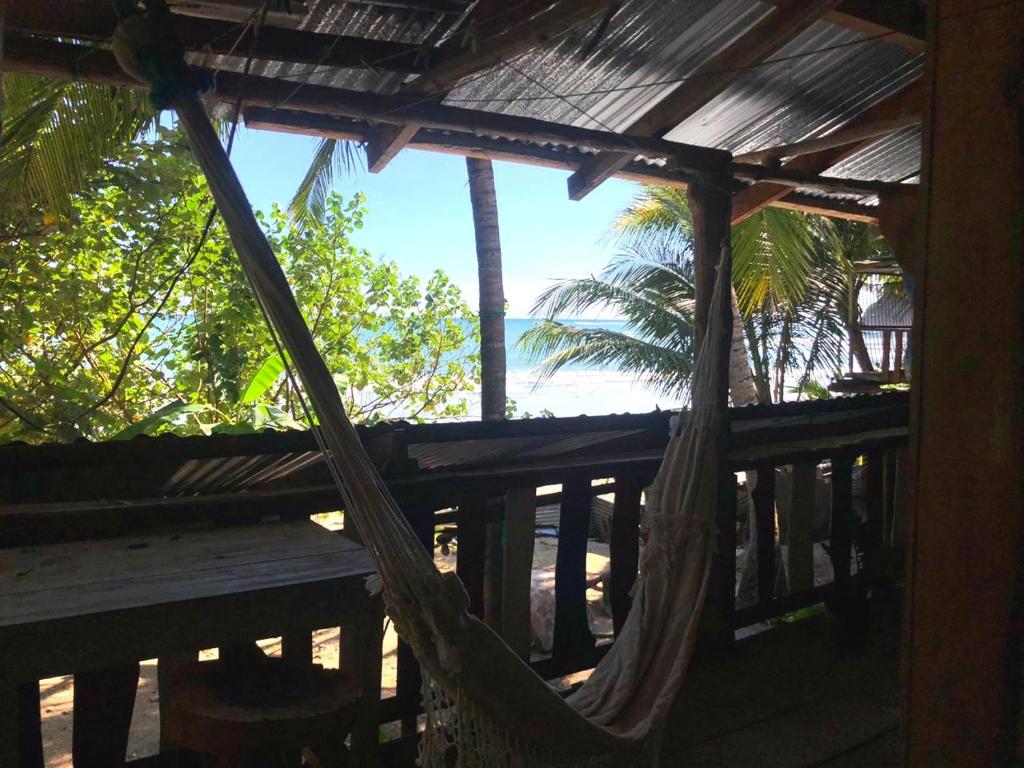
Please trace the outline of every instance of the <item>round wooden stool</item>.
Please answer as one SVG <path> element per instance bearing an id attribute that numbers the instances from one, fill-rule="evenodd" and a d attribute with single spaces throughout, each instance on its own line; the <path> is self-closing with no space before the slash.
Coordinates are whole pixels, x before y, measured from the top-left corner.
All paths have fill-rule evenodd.
<path id="1" fill-rule="evenodd" d="M 174 672 L 170 686 L 171 697 L 165 726 L 167 742 L 173 746 L 215 756 L 218 768 L 297 768 L 302 750 L 308 748 L 323 766 L 341 766 L 348 761 L 344 743 L 353 722 L 359 694 L 358 685 L 344 674 L 311 664 L 296 665 L 277 658 L 263 658 L 245 666 L 244 675 L 218 661 L 187 663 Z"/>

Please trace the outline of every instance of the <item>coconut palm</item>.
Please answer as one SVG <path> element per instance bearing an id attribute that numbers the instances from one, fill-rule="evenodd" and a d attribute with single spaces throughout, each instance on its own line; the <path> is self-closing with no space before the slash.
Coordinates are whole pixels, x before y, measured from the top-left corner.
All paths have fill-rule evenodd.
<path id="1" fill-rule="evenodd" d="M 479 291 L 479 315 L 481 347 L 481 419 L 487 421 L 504 419 L 506 415 L 506 358 L 504 321 L 505 313 L 501 250 L 497 204 L 492 163 L 488 160 L 466 157 L 477 254 Z"/>
<path id="2" fill-rule="evenodd" d="M 600 276 L 557 282 L 536 301 L 533 314 L 544 319 L 519 342 L 540 363 L 541 380 L 573 361 L 617 365 L 660 391 L 682 392 L 688 384 L 693 357 L 691 218 L 685 192 L 674 188 L 645 187 L 614 222 L 611 235 L 620 246 L 620 253 Z M 786 390 L 786 376 L 796 374 L 799 390 L 819 375 L 837 371 L 842 364 L 853 259 L 868 256 L 880 249 L 869 228 L 769 207 L 732 228 L 735 327 L 730 382 L 734 405 L 780 400 Z M 578 328 L 557 318 L 580 315 L 596 309 L 610 310 L 626 319 L 625 333 Z M 666 313 L 686 322 L 665 323 Z"/>
<path id="3" fill-rule="evenodd" d="M 4 211 L 3 222 L 6 227 L 20 228 L 30 219 L 39 217 L 40 210 L 48 223 L 70 215 L 72 197 L 92 174 L 120 149 L 151 125 L 153 119 L 142 97 L 130 91 L 80 83 L 63 83 L 32 76 L 7 74 L 3 76 L 3 129 L 0 133 L 0 197 Z"/>

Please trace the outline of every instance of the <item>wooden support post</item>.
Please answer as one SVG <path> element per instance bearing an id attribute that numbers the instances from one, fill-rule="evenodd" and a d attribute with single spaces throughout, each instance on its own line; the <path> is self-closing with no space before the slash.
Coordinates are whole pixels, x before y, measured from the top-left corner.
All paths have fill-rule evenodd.
<path id="1" fill-rule="evenodd" d="M 468 594 L 470 603 L 469 610 L 475 616 L 482 617 L 484 604 L 484 584 L 486 541 L 486 496 L 474 496 L 466 499 L 459 505 L 457 515 L 457 548 L 456 571 Z"/>
<path id="2" fill-rule="evenodd" d="M 721 189 L 702 183 L 692 183 L 688 189 L 688 200 L 693 223 L 694 274 L 695 292 L 695 348 L 699 349 L 708 325 L 708 315 L 723 243 L 728 241 L 730 230 L 731 197 Z M 731 333 L 731 323 L 728 329 Z"/>
<path id="3" fill-rule="evenodd" d="M 812 461 L 804 461 L 793 464 L 792 491 L 787 532 L 787 572 L 789 589 L 791 594 L 807 591 L 814 587 L 814 532 L 816 513 L 817 464 Z"/>
<path id="4" fill-rule="evenodd" d="M 403 736 L 416 733 L 417 721 L 416 709 L 418 709 L 422 679 L 420 667 L 410 647 L 403 641 L 399 640 L 396 656 L 396 693 L 402 713 L 401 722 L 401 732 Z M 420 542 L 432 557 L 433 551 L 434 511 L 428 507 L 423 509 L 408 509 L 404 511 Z"/>
<path id="5" fill-rule="evenodd" d="M 508 645 L 523 659 L 529 660 L 531 639 L 530 603 L 536 517 L 536 487 L 528 486 L 507 491 L 505 497 L 505 517 L 503 527 L 503 548 L 502 635 Z"/>
<path id="6" fill-rule="evenodd" d="M 373 598 L 366 613 L 355 617 L 341 625 L 340 668 L 357 680 L 361 689 L 361 700 L 358 713 L 351 729 L 351 768 L 374 768 L 378 763 L 379 725 L 379 710 L 382 664 L 384 608 L 380 598 Z"/>
<path id="7" fill-rule="evenodd" d="M 765 607 L 773 600 L 776 575 L 775 549 L 775 466 L 770 462 L 764 462 L 757 468 L 757 483 L 752 494 L 755 508 L 757 544 L 756 552 L 757 564 L 758 602 L 760 606 Z"/>
<path id="8" fill-rule="evenodd" d="M 614 631 L 617 636 L 621 630 L 631 605 L 631 593 L 638 574 L 639 552 L 639 531 L 643 485 L 634 474 L 626 474 L 615 477 L 615 492 L 610 541 L 610 583 L 604 586 L 609 591 Z"/>
<path id="9" fill-rule="evenodd" d="M 910 560 L 907 642 L 909 646 L 906 736 L 909 747 L 909 768 L 1000 766 L 1018 764 L 1024 756 L 1021 686 L 1021 651 L 1024 641 L 1021 613 L 1024 524 L 1024 417 L 1020 389 L 1024 374 L 1024 214 L 1024 116 L 1021 94 L 1024 42 L 1024 3 L 983 0 L 933 0 L 928 3 L 929 21 L 926 78 L 931 97 L 923 138 L 923 202 L 924 264 L 915 291 L 911 427 L 915 488 L 907 554 Z"/>
<path id="10" fill-rule="evenodd" d="M 184 664 L 196 661 L 198 653 L 183 653 L 162 656 L 158 659 L 157 668 L 158 702 L 160 723 L 159 742 L 160 753 L 164 753 L 173 748 L 167 729 L 168 717 L 172 694 L 172 682 L 177 670 Z"/>
<path id="11" fill-rule="evenodd" d="M 691 184 L 688 193 L 693 224 L 695 303 L 695 335 L 698 350 L 708 332 L 712 302 L 719 266 L 723 269 L 721 289 L 724 293 L 719 303 L 722 314 L 719 331 L 718 347 L 720 351 L 716 374 L 717 390 L 711 396 L 720 415 L 720 434 L 714 443 L 715 459 L 708 468 L 717 478 L 716 490 L 702 501 L 715 507 L 714 519 L 718 530 L 717 550 L 712 563 L 712 573 L 701 620 L 700 641 L 705 652 L 722 652 L 731 649 L 734 639 L 736 580 L 736 476 L 728 464 L 726 453 L 729 439 L 728 410 L 728 375 L 732 333 L 730 217 L 729 171 L 727 166 L 717 173 L 713 182 Z"/>
<path id="12" fill-rule="evenodd" d="M 586 604 L 586 563 L 591 505 L 591 489 L 589 480 L 572 480 L 563 484 L 555 578 L 555 620 L 553 642 L 553 654 L 556 659 L 562 660 L 590 653 L 594 649 L 595 641 L 589 627 Z"/>
<path id="13" fill-rule="evenodd" d="M 138 662 L 111 668 L 74 674 L 72 754 L 75 768 L 105 768 L 123 764 L 125 760 L 129 733 L 139 677 Z"/>
<path id="14" fill-rule="evenodd" d="M 853 459 L 848 456 L 834 456 L 831 460 L 831 481 L 832 503 L 830 529 L 830 558 L 833 568 L 833 578 L 837 592 L 842 593 L 849 585 L 851 570 L 852 539 L 851 535 L 852 513 L 852 469 Z"/>
<path id="15" fill-rule="evenodd" d="M 16 768 L 43 768 L 44 765 L 40 722 L 40 699 L 38 682 L 20 683 L 0 676 L 0 765 Z"/>

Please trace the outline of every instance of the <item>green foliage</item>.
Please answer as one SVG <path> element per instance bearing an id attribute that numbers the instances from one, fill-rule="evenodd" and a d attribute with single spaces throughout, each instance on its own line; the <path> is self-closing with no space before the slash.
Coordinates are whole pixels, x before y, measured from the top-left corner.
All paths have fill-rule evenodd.
<path id="1" fill-rule="evenodd" d="M 218 217 L 204 239 L 200 236 L 213 208 L 210 194 L 180 135 L 162 131 L 157 140 L 135 143 L 108 161 L 73 204 L 71 215 L 54 226 L 46 223 L 38 207 L 22 232 L 0 242 L 0 308 L 6 320 L 0 331 L 0 439 L 55 440 L 79 437 L 122 437 L 169 428 L 179 432 L 243 431 L 271 427 L 300 427 L 303 411 Z M 280 208 L 259 216 L 352 417 L 363 422 L 391 418 L 430 419 L 463 414 L 468 407 L 461 394 L 472 390 L 478 361 L 472 354 L 475 319 L 455 286 L 439 271 L 425 282 L 401 275 L 394 263 L 378 261 L 350 240 L 367 215 L 362 195 L 349 200 L 330 195 L 320 224 L 295 224 Z"/>

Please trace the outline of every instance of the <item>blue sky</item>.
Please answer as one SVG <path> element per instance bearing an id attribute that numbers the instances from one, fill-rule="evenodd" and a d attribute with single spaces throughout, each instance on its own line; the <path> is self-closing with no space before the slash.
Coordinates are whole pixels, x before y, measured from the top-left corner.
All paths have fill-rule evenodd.
<path id="1" fill-rule="evenodd" d="M 503 162 L 494 163 L 503 253 L 504 281 L 510 317 L 526 317 L 535 297 L 554 279 L 586 276 L 602 269 L 612 251 L 602 240 L 616 213 L 637 193 L 636 184 L 610 179 L 580 203 L 568 200 L 566 189 L 567 172 Z M 473 308 L 477 300 L 475 249 L 464 158 L 415 150 L 403 150 L 380 175 L 363 172 L 339 180 L 335 187 L 347 197 L 360 191 L 367 195 L 368 218 L 356 241 L 375 255 L 396 261 L 403 272 L 425 276 L 440 266 L 459 285 Z M 312 138 L 240 128 L 231 157 L 254 207 L 268 209 L 273 202 L 287 203 L 307 167 L 317 142 Z"/>

